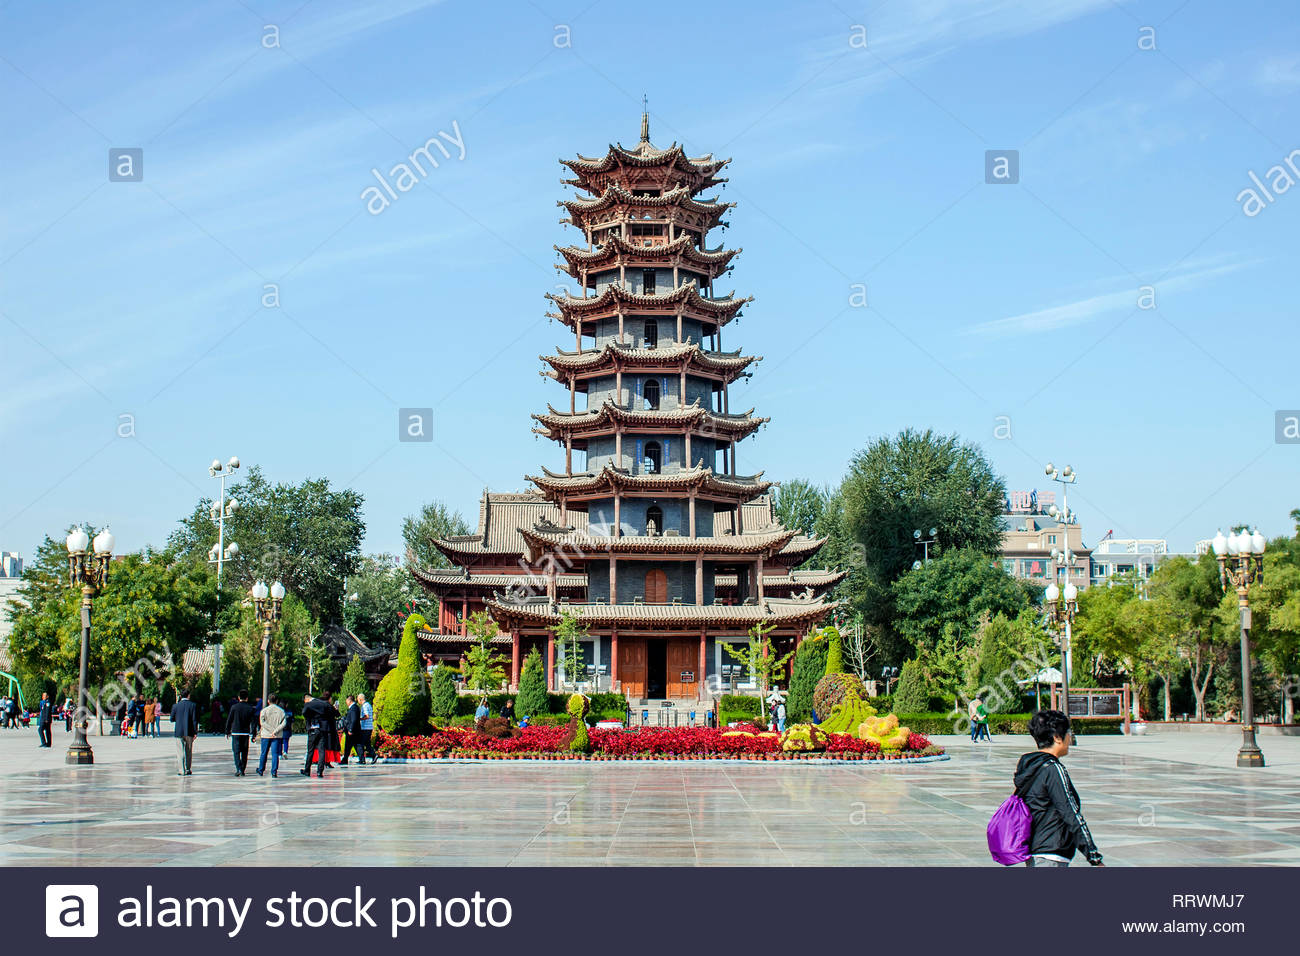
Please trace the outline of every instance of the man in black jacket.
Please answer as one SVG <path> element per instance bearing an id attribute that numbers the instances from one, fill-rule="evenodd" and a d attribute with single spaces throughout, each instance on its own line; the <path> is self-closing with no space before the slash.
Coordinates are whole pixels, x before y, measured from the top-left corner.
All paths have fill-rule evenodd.
<path id="1" fill-rule="evenodd" d="M 178 775 L 191 775 L 193 745 L 199 729 L 198 724 L 197 707 L 190 699 L 190 690 L 186 688 L 181 691 L 181 698 L 173 706 L 169 718 L 174 724 L 174 736 L 176 740 L 178 760 Z"/>
<path id="2" fill-rule="evenodd" d="M 347 706 L 341 722 L 340 727 L 345 736 L 340 764 L 344 766 L 348 765 L 350 752 L 356 751 L 359 764 L 365 765 L 365 751 L 360 745 L 360 729 L 361 715 L 360 708 L 353 695 L 348 695 L 346 699 Z"/>
<path id="3" fill-rule="evenodd" d="M 231 741 L 236 776 L 245 776 L 251 737 L 257 724 L 257 712 L 253 705 L 248 702 L 248 689 L 241 689 L 238 693 L 238 701 L 231 706 L 226 723 L 226 735 Z"/>
<path id="4" fill-rule="evenodd" d="M 338 713 L 330 702 L 306 695 L 304 699 L 303 715 L 307 728 L 306 762 L 301 774 L 310 776 L 313 751 L 317 757 L 317 777 L 323 777 L 327 759 L 327 752 L 337 734 L 336 724 Z"/>
<path id="5" fill-rule="evenodd" d="M 53 716 L 53 705 L 49 698 L 48 692 L 43 692 L 40 700 L 38 716 L 38 732 L 41 748 L 52 748 L 51 732 Z"/>
<path id="6" fill-rule="evenodd" d="M 1035 714 L 1030 721 L 1029 730 L 1039 749 L 1021 757 L 1014 776 L 1015 786 L 1030 810 L 1032 821 L 1027 866 L 1068 867 L 1077 849 L 1082 851 L 1090 865 L 1103 866 L 1102 857 L 1082 816 L 1080 799 L 1060 759 L 1069 753 L 1071 732 L 1069 717 L 1058 710 L 1043 710 Z"/>

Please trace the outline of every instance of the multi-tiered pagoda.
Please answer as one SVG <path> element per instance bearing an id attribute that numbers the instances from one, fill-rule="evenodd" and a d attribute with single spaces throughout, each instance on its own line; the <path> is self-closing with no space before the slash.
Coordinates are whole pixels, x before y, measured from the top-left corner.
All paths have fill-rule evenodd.
<path id="1" fill-rule="evenodd" d="M 483 495 L 477 533 L 434 542 L 457 568 L 416 572 L 441 605 L 439 627 L 423 636 L 431 656 L 456 659 L 466 646 L 465 620 L 485 608 L 500 626 L 502 650 L 511 649 L 511 684 L 517 684 L 523 657 L 533 645 L 543 648 L 552 684 L 556 678 L 554 628 L 567 611 L 591 628 L 584 660 L 606 668 L 607 679 L 631 699 L 699 698 L 724 661 L 719 641 L 740 641 L 757 622 L 773 624 L 772 639 L 793 645 L 834 607 L 823 595 L 844 573 L 796 569 L 823 544 L 784 527 L 774 518 L 768 480 L 736 472 L 736 445 L 769 420 L 730 408 L 729 387 L 760 358 L 723 350 L 722 331 L 750 300 L 714 290 L 740 250 L 708 249 L 708 235 L 733 205 L 698 195 L 727 181 L 718 175 L 730 160 L 687 156 L 679 145 L 659 150 L 650 143 L 646 115 L 636 148 L 611 145 L 603 158 L 562 160 L 580 196 L 560 202 L 567 222 L 583 234 L 581 243 L 559 248 L 559 270 L 575 280 L 578 294 L 552 295 L 553 317 L 573 331 L 573 349 L 542 357 L 545 374 L 567 389 L 566 400 L 535 416 L 535 431 L 560 445 L 564 467 L 528 477 L 536 492 Z"/>

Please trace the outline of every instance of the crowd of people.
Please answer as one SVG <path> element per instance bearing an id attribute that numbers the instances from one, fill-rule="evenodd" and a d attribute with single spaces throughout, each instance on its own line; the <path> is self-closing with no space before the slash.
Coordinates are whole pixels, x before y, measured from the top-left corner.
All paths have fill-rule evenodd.
<path id="1" fill-rule="evenodd" d="M 271 777 L 278 777 L 280 758 L 288 755 L 294 717 L 287 698 L 271 693 L 265 703 L 259 698 L 250 702 L 248 690 L 241 690 L 226 708 L 214 697 L 209 706 L 208 727 L 209 732 L 223 732 L 230 742 L 235 776 L 246 776 L 250 752 L 256 741 L 259 752 L 255 772 L 264 777 L 269 759 Z M 349 765 L 349 757 L 355 755 L 358 763 L 375 762 L 377 755 L 371 738 L 374 726 L 374 709 L 364 694 L 348 695 L 341 714 L 329 692 L 318 698 L 304 694 L 302 715 L 306 728 L 305 763 L 299 774 L 310 776 L 314 764 L 317 777 L 323 777 L 327 768 Z M 173 734 L 177 741 L 178 775 L 191 775 L 194 743 L 199 733 L 199 713 L 187 688 L 171 711 Z"/>

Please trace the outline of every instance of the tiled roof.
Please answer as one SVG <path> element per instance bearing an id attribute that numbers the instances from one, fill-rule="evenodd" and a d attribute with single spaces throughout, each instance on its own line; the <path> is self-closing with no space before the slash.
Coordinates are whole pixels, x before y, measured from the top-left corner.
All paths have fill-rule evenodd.
<path id="1" fill-rule="evenodd" d="M 782 574 L 765 574 L 763 578 L 764 589 L 800 589 L 811 587 L 815 589 L 824 589 L 837 583 L 847 576 L 848 571 L 804 569 Z M 737 584 L 737 575 L 720 573 L 714 575 L 714 584 L 716 588 L 735 588 Z"/>
<path id="2" fill-rule="evenodd" d="M 577 317 L 603 312 L 616 312 L 616 306 L 626 306 L 632 309 L 644 310 L 665 309 L 670 306 L 681 305 L 690 312 L 707 313 L 722 325 L 734 318 L 745 304 L 753 301 L 753 297 L 736 297 L 734 292 L 723 298 L 705 298 L 699 294 L 698 288 L 693 280 L 687 280 L 676 289 L 660 294 L 647 295 L 632 292 L 617 284 L 608 285 L 600 295 L 584 297 L 548 293 L 546 297 L 555 303 L 562 311 L 551 315 L 572 328 Z"/>
<path id="3" fill-rule="evenodd" d="M 580 265 L 590 267 L 608 262 L 620 256 L 656 261 L 672 260 L 678 256 L 690 263 L 708 266 L 724 266 L 743 250 L 721 248 L 714 250 L 703 250 L 696 247 L 694 238 L 688 234 L 681 235 L 671 242 L 651 245 L 639 245 L 624 239 L 618 233 L 607 237 L 596 249 L 588 250 L 576 246 L 552 247 L 565 258 L 571 274 L 575 277 Z"/>
<path id="4" fill-rule="evenodd" d="M 566 552 L 590 555 L 607 553 L 696 554 L 775 554 L 795 535 L 794 530 L 777 527 L 758 532 L 714 537 L 692 537 L 681 535 L 596 535 L 540 528 L 523 529 L 523 535 L 535 555 L 562 547 Z"/>
<path id="5" fill-rule="evenodd" d="M 468 575 L 460 568 L 427 570 L 414 569 L 415 576 L 432 587 L 450 590 L 467 588 L 495 588 L 521 587 L 544 592 L 547 586 L 546 576 L 525 574 L 487 573 L 475 573 Z M 582 574 L 557 574 L 557 586 L 561 589 L 579 589 L 586 586 L 586 576 Z M 521 550 L 523 550 L 521 535 Z"/>
<path id="6" fill-rule="evenodd" d="M 511 623 L 552 626 L 559 623 L 561 609 L 572 614 L 585 624 L 600 626 L 619 625 L 639 625 L 666 627 L 722 627 L 733 626 L 744 629 L 761 622 L 790 626 L 801 626 L 818 621 L 839 606 L 837 602 L 769 599 L 761 605 L 627 604 L 577 604 L 557 605 L 541 602 L 513 603 L 496 597 L 486 603 L 495 618 Z"/>
<path id="7" fill-rule="evenodd" d="M 635 409 L 606 400 L 597 408 L 574 413 L 562 412 L 548 405 L 548 413 L 531 415 L 533 419 L 546 427 L 534 431 L 560 441 L 567 430 L 576 434 L 592 434 L 612 430 L 615 424 L 639 428 L 677 428 L 689 426 L 693 431 L 737 440 L 748 436 L 771 419 L 764 417 L 754 417 L 752 408 L 745 412 L 726 414 L 715 412 L 700 405 L 698 399 L 690 405 L 663 409 Z"/>
<path id="8" fill-rule="evenodd" d="M 423 643 L 448 644 L 458 643 L 463 644 L 476 643 L 477 639 L 469 635 L 445 634 L 428 629 L 420 629 L 416 634 L 418 641 Z M 513 639 L 507 634 L 499 634 L 488 640 L 489 644 L 511 644 Z"/>
<path id="9" fill-rule="evenodd" d="M 637 167 L 673 166 L 682 171 L 695 176 L 706 177 L 721 170 L 731 159 L 714 159 L 711 153 L 692 158 L 687 157 L 682 147 L 675 143 L 667 149 L 657 149 L 647 142 L 638 144 L 635 149 L 628 149 L 618 144 L 611 144 L 605 156 L 598 158 L 586 157 L 579 154 L 576 159 L 559 161 L 580 177 L 610 171 L 620 166 Z"/>
<path id="10" fill-rule="evenodd" d="M 575 493 L 612 492 L 615 488 L 629 492 L 649 492 L 667 490 L 687 490 L 693 487 L 700 493 L 731 498 L 736 497 L 749 498 L 766 492 L 774 483 L 762 479 L 762 472 L 752 476 L 743 476 L 715 474 L 711 469 L 700 467 L 659 474 L 634 474 L 606 465 L 597 473 L 557 474 L 543 467 L 541 476 L 527 476 L 528 480 L 546 491 Z"/>
<path id="11" fill-rule="evenodd" d="M 735 203 L 721 203 L 714 200 L 698 200 L 691 197 L 692 190 L 682 186 L 657 196 L 637 196 L 618 183 L 612 183 L 597 197 L 591 199 L 559 200 L 556 204 L 569 211 L 573 225 L 582 226 L 586 215 L 618 205 L 646 208 L 677 207 L 709 215 L 714 221 L 729 209 L 734 207 Z"/>
<path id="12" fill-rule="evenodd" d="M 559 521 L 559 509 L 543 496 L 534 492 L 516 493 L 495 493 L 484 491 L 481 501 L 477 534 L 435 539 L 434 544 L 443 553 L 452 559 L 486 555 L 521 555 L 525 547 L 518 528 L 532 526 L 539 521 Z M 574 513 L 570 519 L 585 525 L 586 514 Z"/>
<path id="13" fill-rule="evenodd" d="M 651 348 L 638 348 L 613 342 L 598 349 L 588 349 L 581 352 L 567 352 L 558 348 L 555 355 L 541 355 L 541 359 L 557 371 L 593 371 L 613 368 L 617 365 L 627 368 L 680 368 L 684 363 L 687 369 L 724 373 L 730 382 L 751 364 L 762 360 L 762 356 L 746 356 L 738 352 L 719 352 L 705 350 L 696 342 L 671 343 Z"/>

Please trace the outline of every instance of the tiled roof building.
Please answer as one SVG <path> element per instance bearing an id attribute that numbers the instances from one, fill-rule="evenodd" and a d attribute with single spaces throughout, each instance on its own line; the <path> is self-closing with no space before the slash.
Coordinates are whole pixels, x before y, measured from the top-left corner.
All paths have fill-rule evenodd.
<path id="1" fill-rule="evenodd" d="M 517 683 L 523 657 L 534 645 L 544 650 L 552 683 L 556 679 L 553 629 L 567 612 L 590 627 L 585 661 L 602 666 L 615 688 L 636 699 L 703 697 L 723 660 L 719 640 L 740 641 L 756 623 L 773 624 L 773 640 L 792 646 L 835 607 L 824 596 L 844 575 L 838 571 L 796 570 L 824 543 L 783 527 L 774 517 L 767 479 L 735 473 L 735 447 L 769 420 L 729 409 L 729 386 L 762 358 L 722 349 L 723 330 L 752 299 L 714 291 L 739 250 L 708 249 L 706 237 L 732 205 L 698 194 L 726 182 L 717 175 L 730 160 L 687 156 L 679 145 L 660 150 L 649 142 L 648 118 L 643 116 L 640 142 L 632 149 L 612 144 L 603 158 L 561 161 L 575 177 L 564 181 L 585 196 L 561 202 L 568 223 L 583 232 L 583 243 L 559 248 L 558 269 L 576 282 L 579 292 L 548 296 L 560 321 L 573 332 L 573 349 L 542 357 L 544 374 L 566 388 L 567 404 L 534 415 L 535 431 L 560 445 L 564 468 L 527 476 L 535 491 L 510 494 L 483 492 L 476 533 L 434 542 L 455 568 L 418 570 L 417 577 L 442 603 L 438 627 L 422 636 L 430 657 L 455 658 L 469 645 L 464 621 L 479 609 L 490 612 L 511 652 L 511 683 Z"/>

